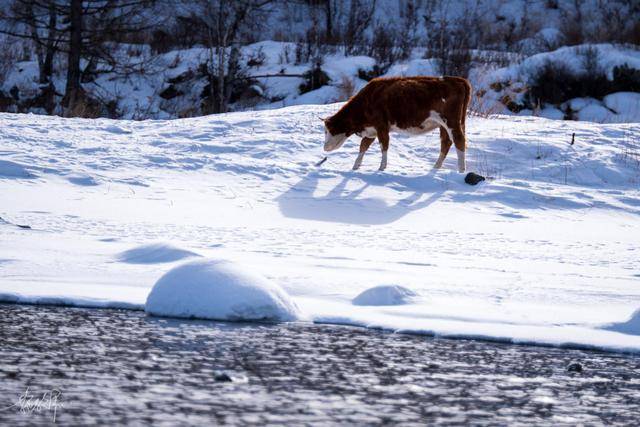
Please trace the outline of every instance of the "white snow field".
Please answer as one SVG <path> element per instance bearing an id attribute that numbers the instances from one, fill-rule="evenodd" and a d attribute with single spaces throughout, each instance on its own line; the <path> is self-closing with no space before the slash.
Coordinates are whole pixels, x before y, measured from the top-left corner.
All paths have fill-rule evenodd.
<path id="1" fill-rule="evenodd" d="M 388 170 L 378 173 L 379 148 L 373 145 L 358 173 L 351 170 L 360 142 L 354 136 L 319 168 L 314 164 L 322 158 L 323 130 L 320 118 L 334 113 L 339 104 L 229 114 L 171 121 L 121 121 L 76 119 L 0 113 L 0 301 L 143 309 L 152 286 L 169 270 L 204 257 L 238 262 L 288 292 L 304 319 L 450 337 L 474 337 L 518 343 L 532 343 L 640 352 L 640 331 L 637 317 L 627 322 L 640 304 L 640 123 L 602 124 L 507 116 L 468 119 L 469 169 L 490 178 L 477 186 L 468 186 L 456 169 L 455 153 L 450 153 L 443 170 L 431 170 L 440 150 L 437 132 L 424 136 L 392 135 Z M 357 306 L 351 302 L 362 290 L 389 284 L 405 287 L 418 295 L 407 304 L 392 306 Z"/>

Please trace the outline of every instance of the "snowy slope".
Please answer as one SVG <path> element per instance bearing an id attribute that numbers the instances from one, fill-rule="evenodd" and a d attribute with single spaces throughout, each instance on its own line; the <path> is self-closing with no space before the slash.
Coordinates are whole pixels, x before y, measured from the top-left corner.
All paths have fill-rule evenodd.
<path id="1" fill-rule="evenodd" d="M 313 165 L 321 158 L 322 124 L 318 119 L 340 108 L 335 104 L 240 113 L 170 121 L 124 121 L 69 119 L 29 115 L 0 114 L 0 300 L 14 301 L 142 308 L 152 285 L 166 272 L 198 255 L 239 261 L 284 288 L 308 319 L 449 336 L 461 336 L 558 345 L 573 345 L 640 352 L 640 329 L 625 326 L 620 333 L 612 323 L 624 324 L 640 305 L 640 124 L 603 124 L 555 121 L 531 117 L 471 118 L 468 123 L 470 169 L 493 178 L 475 188 L 464 184 L 451 154 L 441 171 L 430 170 L 438 155 L 439 136 L 393 136 L 387 172 L 376 172 L 380 155 L 373 145 L 358 173 L 350 170 L 358 148 L 354 137 L 318 169 Z M 389 306 L 357 306 L 350 301 L 362 291 L 380 285 L 401 285 L 417 294 L 408 304 Z M 33 229 L 21 229 L 12 224 L 29 224 Z M 575 131 L 575 145 L 568 145 Z"/>
<path id="2" fill-rule="evenodd" d="M 473 50 L 474 61 L 469 78 L 475 90 L 471 105 L 471 110 L 481 114 L 516 114 L 509 110 L 505 99 L 523 106 L 517 115 L 533 115 L 556 119 L 571 119 L 604 123 L 640 122 L 640 92 L 620 92 L 608 94 L 604 99 L 586 98 L 568 99 L 560 104 L 542 104 L 537 108 L 525 101 L 532 81 L 547 63 L 553 63 L 579 76 L 588 73 L 584 67 L 586 54 L 591 48 L 596 54 L 598 66 L 611 81 L 614 68 L 622 65 L 640 70 L 640 51 L 628 46 L 605 44 L 585 45 L 558 48 L 554 51 L 539 53 L 524 59 L 520 54 L 480 50 Z M 107 72 L 99 75 L 94 82 L 84 84 L 85 90 L 102 100 L 113 100 L 117 108 L 116 117 L 130 119 L 169 119 L 203 114 L 202 105 L 208 79 L 201 71 L 211 56 L 206 48 L 196 47 L 155 55 L 149 49 L 135 48 L 140 56 L 132 56 L 125 45 L 116 52 L 132 69 L 143 63 L 149 63 L 148 73 L 117 75 Z M 296 43 L 262 41 L 243 46 L 241 63 L 246 64 L 253 58 L 262 58 L 259 65 L 247 66 L 246 74 L 255 78 L 252 86 L 259 95 L 243 97 L 230 105 L 232 111 L 260 110 L 310 104 L 325 104 L 344 101 L 366 85 L 360 72 L 371 73 L 377 61 L 371 56 L 347 56 L 337 53 L 323 55 L 322 69 L 330 80 L 325 86 L 300 94 L 300 85 L 306 82 L 302 75 L 314 66 L 311 62 L 296 64 L 295 59 Z M 15 63 L 4 76 L 0 75 L 0 94 L 16 93 L 23 104 L 38 96 L 39 90 L 37 60 Z M 438 59 L 425 59 L 425 48 L 413 48 L 411 58 L 392 64 L 382 77 L 429 75 L 439 75 Z M 66 70 L 59 70 L 54 79 L 57 92 L 63 94 L 66 82 Z M 509 59 L 510 65 L 496 69 L 486 61 L 495 56 Z M 6 111 L 45 114 L 41 107 L 21 109 L 11 104 Z"/>
<path id="3" fill-rule="evenodd" d="M 591 71 L 585 68 L 588 52 L 592 53 L 597 63 L 597 71 L 603 73 L 611 82 L 616 67 L 629 67 L 633 69 L 640 69 L 640 51 L 634 47 L 608 44 L 593 44 L 577 46 L 563 47 L 551 52 L 538 53 L 525 59 L 520 63 L 514 64 L 485 73 L 475 70 L 471 78 L 475 87 L 483 95 L 476 102 L 492 112 L 510 114 L 509 110 L 500 100 L 506 97 L 520 104 L 528 95 L 528 87 L 547 64 L 552 64 L 576 76 L 587 76 Z M 573 119 L 603 123 L 640 122 L 640 92 L 618 92 L 607 95 L 601 100 L 593 98 L 576 98 L 567 100 L 559 105 L 545 104 L 541 106 L 540 111 L 522 110 L 519 115 L 538 115 L 552 119 L 561 119 L 568 115 Z"/>

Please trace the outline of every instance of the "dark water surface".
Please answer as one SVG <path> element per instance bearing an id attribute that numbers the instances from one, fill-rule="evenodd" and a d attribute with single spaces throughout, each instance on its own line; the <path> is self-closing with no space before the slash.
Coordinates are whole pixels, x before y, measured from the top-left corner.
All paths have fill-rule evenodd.
<path id="1" fill-rule="evenodd" d="M 551 425 L 600 424 L 638 425 L 640 421 L 640 356 L 460 340 L 450 340 L 379 332 L 358 328 L 304 324 L 264 325 L 171 320 L 147 317 L 141 312 L 0 304 L 0 426 L 52 425 L 54 416 L 58 425 L 204 425 L 227 424 L 256 425 L 346 424 L 365 425 L 394 424 L 506 425 L 521 424 Z M 576 361 L 584 369 L 573 373 L 567 368 Z"/>

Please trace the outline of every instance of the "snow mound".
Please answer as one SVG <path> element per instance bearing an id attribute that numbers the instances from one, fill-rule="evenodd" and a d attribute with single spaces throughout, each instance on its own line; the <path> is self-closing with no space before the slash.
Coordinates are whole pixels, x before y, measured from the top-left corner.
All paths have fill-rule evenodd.
<path id="1" fill-rule="evenodd" d="M 182 249 L 166 243 L 153 243 L 139 246 L 122 252 L 116 256 L 116 259 L 121 262 L 133 264 L 146 264 L 165 263 L 177 261 L 186 258 L 200 255 L 194 252 Z"/>
<path id="2" fill-rule="evenodd" d="M 75 184 L 81 186 L 95 186 L 99 185 L 98 181 L 93 177 L 89 175 L 81 174 L 75 174 L 67 177 L 67 179 L 70 183 Z"/>
<path id="3" fill-rule="evenodd" d="M 6 160 L 0 160 L 0 178 L 35 178 L 36 176 L 26 169 L 24 165 L 10 161 Z"/>
<path id="4" fill-rule="evenodd" d="M 411 303 L 411 300 L 417 295 L 412 291 L 404 287 L 395 285 L 381 285 L 365 290 L 352 300 L 352 305 L 369 306 L 400 305 Z"/>
<path id="5" fill-rule="evenodd" d="M 578 119 L 582 121 L 590 121 L 600 123 L 604 123 L 608 121 L 613 118 L 614 114 L 610 110 L 605 107 L 601 105 L 595 104 L 591 104 L 580 110 L 577 114 Z"/>
<path id="6" fill-rule="evenodd" d="M 252 273 L 229 261 L 206 259 L 188 262 L 172 269 L 160 278 L 154 286 L 147 299 L 145 311 L 153 315 L 186 318 L 196 318 L 231 321 L 291 321 L 299 318 L 298 308 L 286 292 L 274 283 L 259 275 Z"/>
<path id="7" fill-rule="evenodd" d="M 640 308 L 634 312 L 626 322 L 613 323 L 609 325 L 607 325 L 604 329 L 631 335 L 640 335 Z"/>
<path id="8" fill-rule="evenodd" d="M 640 93 L 632 92 L 617 92 L 604 97 L 603 101 L 607 108 L 611 109 L 624 118 L 631 122 L 640 121 Z"/>

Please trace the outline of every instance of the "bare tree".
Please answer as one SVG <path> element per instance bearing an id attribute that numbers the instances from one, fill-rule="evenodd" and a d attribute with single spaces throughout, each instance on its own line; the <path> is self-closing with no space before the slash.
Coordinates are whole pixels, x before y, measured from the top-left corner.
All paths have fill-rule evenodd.
<path id="1" fill-rule="evenodd" d="M 439 63 L 440 73 L 443 75 L 451 75 L 467 77 L 470 69 L 471 63 L 470 36 L 468 29 L 470 27 L 469 16 L 469 10 L 466 11 L 461 18 L 454 20 L 449 20 L 446 13 L 450 5 L 448 0 L 437 2 L 436 8 L 432 9 L 432 15 L 425 15 L 425 23 L 429 36 L 429 47 L 427 51 L 427 56 L 436 58 Z"/>
<path id="2" fill-rule="evenodd" d="M 259 21 L 259 17 L 267 5 L 274 0 L 185 0 L 185 5 L 192 10 L 190 18 L 196 26 L 203 29 L 206 33 L 205 39 L 209 54 L 207 69 L 210 83 L 209 88 L 209 96 L 212 112 L 218 113 L 227 112 L 231 91 L 231 84 L 237 77 L 240 70 L 239 62 L 241 35 L 251 21 Z"/>
<path id="3" fill-rule="evenodd" d="M 376 0 L 351 0 L 350 5 L 347 24 L 344 33 L 344 38 L 345 54 L 351 55 L 366 52 L 365 41 L 365 31 L 370 25 L 373 18 L 376 7 Z"/>
<path id="4" fill-rule="evenodd" d="M 50 115 L 56 106 L 54 102 L 55 90 L 52 80 L 53 70 L 53 62 L 59 45 L 58 30 L 58 15 L 53 1 L 46 5 L 41 5 L 34 1 L 16 0 L 9 5 L 8 10 L 0 10 L 0 19 L 7 26 L 4 32 L 9 33 L 16 32 L 32 39 L 39 67 L 39 81 L 42 91 L 40 98 L 40 104 Z"/>
<path id="5" fill-rule="evenodd" d="M 81 83 L 83 77 L 89 71 L 98 69 L 96 63 L 102 63 L 115 68 L 119 63 L 114 57 L 110 43 L 119 41 L 126 36 L 151 26 L 143 16 L 144 8 L 154 3 L 156 0 L 13 0 L 11 7 L 0 14 L 0 20 L 7 25 L 1 27 L 0 32 L 32 41 L 38 57 L 41 83 L 51 83 L 54 57 L 61 52 L 67 57 L 66 82 L 63 104 L 69 111 L 73 111 L 78 103 L 83 102 L 84 94 Z M 83 58 L 90 64 L 83 70 L 80 63 Z"/>
<path id="6" fill-rule="evenodd" d="M 409 0 L 402 3 L 403 7 L 401 14 L 401 27 L 399 33 L 399 42 L 400 56 L 403 60 L 409 58 L 413 49 L 417 44 L 418 40 L 418 32 L 419 18 L 418 11 L 419 3 L 413 0 Z"/>
<path id="7" fill-rule="evenodd" d="M 582 0 L 573 0 L 573 9 L 572 13 L 569 9 L 563 11 L 563 24 L 562 28 L 563 34 L 566 44 L 571 45 L 576 45 L 584 43 L 582 4 Z"/>
<path id="8" fill-rule="evenodd" d="M 334 39 L 333 21 L 334 19 L 335 8 L 333 4 L 335 0 L 324 0 L 325 18 L 325 38 L 328 43 L 332 43 Z"/>

